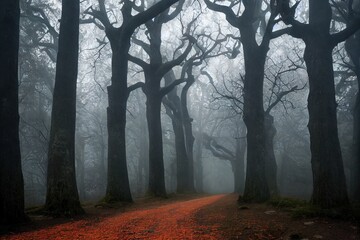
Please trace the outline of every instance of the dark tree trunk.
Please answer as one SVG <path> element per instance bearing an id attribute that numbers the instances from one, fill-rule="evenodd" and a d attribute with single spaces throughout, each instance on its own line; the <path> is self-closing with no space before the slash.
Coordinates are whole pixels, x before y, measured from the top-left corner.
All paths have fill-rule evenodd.
<path id="1" fill-rule="evenodd" d="M 304 57 L 307 66 L 307 70 L 309 78 L 310 90 L 308 99 L 309 121 L 308 126 L 310 134 L 311 159 L 313 174 L 313 189 L 312 202 L 324 208 L 329 208 L 348 204 L 348 199 L 341 151 L 338 136 L 337 123 L 335 93 L 333 67 L 332 51 L 333 47 L 328 44 L 329 35 L 313 34 L 306 42 L 306 47 Z"/>
<path id="2" fill-rule="evenodd" d="M 149 170 L 148 166 L 149 162 L 148 159 L 149 145 L 147 137 L 140 137 L 139 140 L 140 141 L 139 146 L 139 151 L 138 172 L 138 192 L 141 196 L 142 195 L 147 192 L 148 182 L 148 174 Z M 139 120 L 140 130 L 140 134 L 143 134 L 147 132 L 146 121 L 146 117 L 145 108 L 141 108 L 140 111 L 141 117 Z"/>
<path id="3" fill-rule="evenodd" d="M 238 17 L 231 9 L 227 9 L 208 0 L 204 0 L 208 7 L 213 10 L 223 12 L 230 24 L 239 29 L 241 36 L 241 41 L 243 46 L 245 67 L 243 119 L 247 128 L 247 166 L 244 196 L 240 200 L 251 202 L 262 202 L 268 200 L 270 196 L 269 188 L 266 180 L 266 168 L 265 129 L 263 101 L 263 87 L 265 63 L 270 41 L 273 36 L 271 36 L 273 26 L 276 14 L 272 13 L 265 29 L 262 41 L 260 45 L 257 42 L 257 33 L 259 18 L 263 1 L 257 0 L 243 2 L 245 8 L 241 16 Z M 269 8 L 275 10 L 276 6 L 273 6 Z"/>
<path id="4" fill-rule="evenodd" d="M 355 202 L 360 202 L 360 97 L 359 90 L 358 91 L 353 115 L 354 119 L 354 134 L 353 139 L 354 161 L 354 168 L 353 173 L 354 177 L 352 190 L 353 194 L 353 198 Z M 359 81 L 360 74 L 358 77 L 358 85 L 360 85 L 360 79 Z"/>
<path id="5" fill-rule="evenodd" d="M 352 168 L 350 169 L 351 173 L 351 194 L 354 201 L 360 202 L 360 32 L 358 32 L 348 39 L 345 44 L 346 50 L 354 66 L 354 71 L 356 75 L 357 79 L 357 85 L 358 89 L 354 106 L 353 113 L 353 150 L 354 152 Z"/>
<path id="6" fill-rule="evenodd" d="M 79 0 L 63 0 L 62 5 L 62 15 L 60 27 L 59 44 L 56 67 L 56 73 L 51 124 L 49 150 L 48 155 L 47 190 L 45 209 L 50 215 L 73 215 L 83 213 L 83 210 L 80 205 L 76 182 L 75 169 L 75 129 L 76 107 L 76 89 L 78 65 L 78 53 L 79 47 L 78 43 L 79 37 Z"/>
<path id="7" fill-rule="evenodd" d="M 76 164 L 77 180 L 77 184 L 79 192 L 79 196 L 82 201 L 85 200 L 85 174 L 85 138 L 80 135 L 77 135 L 76 138 L 76 153 L 75 151 L 76 157 Z"/>
<path id="8" fill-rule="evenodd" d="M 132 13 L 132 1 L 124 1 L 121 10 L 123 18 L 123 24 L 119 27 L 114 27 L 108 17 L 104 1 L 99 1 L 99 10 L 88 11 L 87 13 L 98 20 L 104 25 L 106 34 L 110 42 L 112 50 L 112 73 L 111 86 L 108 87 L 108 97 L 109 105 L 107 109 L 108 145 L 108 174 L 106 194 L 104 200 L 109 202 L 116 201 L 126 201 L 131 202 L 132 200 L 129 183 L 127 167 L 125 130 L 126 124 L 126 111 L 127 101 L 130 90 L 127 86 L 128 60 L 128 56 L 130 45 L 130 39 L 136 28 L 155 17 L 167 9 L 179 0 L 162 0 L 152 6 L 146 10 L 133 16 Z"/>
<path id="9" fill-rule="evenodd" d="M 277 165 L 274 150 L 274 138 L 276 134 L 276 129 L 274 125 L 274 118 L 269 113 L 265 114 L 265 119 L 266 145 L 266 175 L 271 197 L 278 196 L 277 175 Z"/>
<path id="10" fill-rule="evenodd" d="M 268 200 L 270 198 L 270 194 L 266 176 L 266 154 L 265 143 L 266 135 L 265 130 L 263 102 L 263 89 L 264 71 L 266 55 L 267 51 L 255 45 L 256 45 L 254 33 L 242 33 L 243 37 L 250 38 L 248 43 L 243 42 L 244 47 L 245 65 L 244 96 L 244 121 L 247 127 L 247 166 L 245 188 L 243 200 L 253 202 L 260 202 Z M 250 28 L 252 28 L 250 23 Z"/>
<path id="11" fill-rule="evenodd" d="M 180 193 L 187 192 L 189 191 L 188 186 L 189 171 L 188 166 L 188 158 L 185 145 L 185 139 L 183 125 L 182 126 L 182 121 L 178 121 L 177 119 L 172 120 L 172 121 L 175 138 L 176 159 L 177 167 L 177 192 Z"/>
<path id="12" fill-rule="evenodd" d="M 162 99 L 159 95 L 159 91 L 155 86 L 154 90 L 151 85 L 151 88 L 145 90 L 147 98 L 146 106 L 147 106 L 146 112 L 148 124 L 149 140 L 149 193 L 161 197 L 166 197 L 165 179 L 164 172 L 163 149 L 162 135 L 161 118 L 161 103 Z M 159 83 L 160 86 L 160 80 Z"/>
<path id="13" fill-rule="evenodd" d="M 282 3 L 282 16 L 286 24 L 293 24 L 292 36 L 303 38 L 306 45 L 304 55 L 305 62 L 306 62 L 310 88 L 308 99 L 309 121 L 308 125 L 310 136 L 311 159 L 313 176 L 313 189 L 312 200 L 313 204 L 326 208 L 340 207 L 348 204 L 348 198 L 342 157 L 338 135 L 336 110 L 337 104 L 335 98 L 335 92 L 332 51 L 335 45 L 344 40 L 354 29 L 339 35 L 330 35 L 330 25 L 332 18 L 332 10 L 328 0 L 309 0 L 309 24 L 298 24 L 289 13 L 290 9 L 288 0 Z"/>
<path id="14" fill-rule="evenodd" d="M 202 193 L 203 191 L 203 174 L 202 155 L 202 133 L 198 132 L 198 133 L 195 138 L 196 139 L 195 146 L 195 155 L 194 162 L 195 186 L 196 190 L 198 193 Z M 199 130 L 201 129 L 200 127 Z"/>
<path id="15" fill-rule="evenodd" d="M 198 122 L 197 131 L 195 135 L 195 140 L 194 163 L 194 172 L 195 188 L 198 193 L 202 193 L 203 191 L 203 169 L 202 160 L 203 138 L 203 115 L 204 107 L 203 103 L 205 102 L 205 93 L 202 93 L 202 95 L 199 108 L 198 109 L 198 117 L 197 115 Z M 203 88 L 202 91 L 204 91 Z"/>
<path id="16" fill-rule="evenodd" d="M 18 60 L 19 38 L 19 24 L 20 12 L 18 0 L 4 0 L 0 2 L 0 87 L 0 98 L 1 102 L 0 109 L 0 189 L 0 225 L 17 223 L 22 222 L 26 219 L 24 212 L 24 188 L 23 177 L 21 167 L 21 162 L 19 136 L 18 90 Z"/>
<path id="17" fill-rule="evenodd" d="M 108 87 L 108 97 L 109 105 L 107 109 L 108 146 L 108 170 L 106 194 L 104 200 L 107 202 L 114 202 L 119 201 L 132 202 L 132 198 L 129 183 L 126 156 L 126 135 L 125 131 L 126 125 L 126 114 L 128 94 L 127 85 L 127 78 L 128 60 L 123 56 L 127 56 L 130 46 L 130 38 L 123 37 L 119 43 L 119 40 L 115 33 L 109 32 L 107 34 L 111 44 L 113 56 L 112 57 L 112 85 Z"/>
<path id="18" fill-rule="evenodd" d="M 234 166 L 234 193 L 242 194 L 244 192 L 245 180 L 245 158 L 246 144 L 246 140 L 243 136 L 245 135 L 245 126 L 241 128 L 240 133 L 236 140 L 236 141 L 235 162 L 233 166 Z"/>
<path id="19" fill-rule="evenodd" d="M 195 81 L 194 77 L 193 77 L 191 72 L 188 77 L 189 78 L 186 83 L 186 84 L 182 90 L 181 95 L 181 107 L 183 124 L 185 136 L 185 142 L 187 157 L 187 162 L 186 166 L 187 176 L 186 181 L 187 179 L 187 190 L 191 192 L 195 192 L 194 181 L 194 162 L 193 151 L 195 138 L 194 138 L 192 130 L 192 123 L 193 119 L 190 117 L 187 106 L 187 95 L 188 91 L 191 86 Z"/>
<path id="20" fill-rule="evenodd" d="M 161 37 L 162 25 L 172 19 L 170 15 L 166 12 L 165 12 L 152 20 L 145 23 L 148 30 L 150 44 L 148 45 L 144 43 L 141 44 L 150 57 L 150 63 L 147 63 L 135 57 L 130 56 L 130 59 L 141 66 L 144 70 L 145 80 L 145 85 L 143 86 L 143 90 L 147 98 L 146 105 L 146 111 L 149 135 L 149 188 L 148 190 L 149 194 L 165 198 L 166 194 L 164 171 L 163 150 L 161 120 L 161 104 L 163 97 L 171 91 L 175 86 L 182 82 L 174 82 L 169 86 L 162 88 L 160 86 L 162 78 L 174 67 L 184 61 L 191 49 L 191 45 L 188 45 L 187 49 L 177 58 L 164 64 L 161 51 Z"/>

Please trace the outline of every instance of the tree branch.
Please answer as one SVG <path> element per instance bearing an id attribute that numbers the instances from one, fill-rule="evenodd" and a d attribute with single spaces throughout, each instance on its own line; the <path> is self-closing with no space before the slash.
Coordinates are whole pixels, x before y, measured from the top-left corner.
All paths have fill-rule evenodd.
<path id="1" fill-rule="evenodd" d="M 345 41 L 348 38 L 360 29 L 360 18 L 358 18 L 354 21 L 347 27 L 343 30 L 339 32 L 332 35 L 332 41 L 334 46 L 335 46 L 341 42 Z"/>
<path id="2" fill-rule="evenodd" d="M 149 66 L 150 65 L 141 59 L 133 56 L 129 54 L 128 55 L 128 60 L 136 64 L 142 68 L 143 68 L 144 72 Z"/>
<path id="3" fill-rule="evenodd" d="M 240 17 L 239 19 L 230 7 L 226 6 L 219 5 L 214 3 L 209 0 L 204 0 L 208 8 L 214 11 L 223 13 L 226 17 L 226 20 L 233 26 L 237 28 L 238 28 Z"/>
<path id="4" fill-rule="evenodd" d="M 160 92 L 160 96 L 164 96 L 173 90 L 174 88 L 175 87 L 180 84 L 186 82 L 186 79 L 185 78 L 181 78 L 181 79 L 174 80 L 173 82 L 166 86 L 162 88 L 161 88 Z"/>
<path id="5" fill-rule="evenodd" d="M 141 88 L 145 86 L 146 85 L 142 82 L 138 82 L 132 85 L 127 88 L 128 94 L 129 94 L 133 91 L 139 88 Z"/>

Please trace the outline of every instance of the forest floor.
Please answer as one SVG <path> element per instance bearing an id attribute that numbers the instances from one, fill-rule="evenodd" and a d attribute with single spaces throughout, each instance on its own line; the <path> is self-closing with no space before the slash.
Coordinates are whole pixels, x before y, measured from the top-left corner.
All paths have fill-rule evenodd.
<path id="1" fill-rule="evenodd" d="M 18 227 L 11 232 L 0 235 L 0 239 L 22 239 L 26 240 L 53 239 L 117 239 L 121 240 L 126 239 L 245 239 L 262 240 L 279 239 L 320 239 L 345 240 L 360 239 L 359 222 L 352 220 L 343 220 L 319 217 L 307 218 L 293 218 L 289 211 L 277 208 L 269 204 L 254 204 L 238 205 L 236 194 L 222 195 L 179 195 L 166 199 L 143 198 L 138 200 L 133 204 L 125 205 L 114 208 L 90 205 L 85 206 L 86 215 L 72 219 L 53 219 L 48 217 L 36 215 L 31 216 L 31 223 Z"/>

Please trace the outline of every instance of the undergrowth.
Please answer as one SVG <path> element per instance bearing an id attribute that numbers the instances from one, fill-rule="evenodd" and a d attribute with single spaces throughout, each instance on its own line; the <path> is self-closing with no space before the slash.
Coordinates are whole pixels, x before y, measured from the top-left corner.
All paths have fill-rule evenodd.
<path id="1" fill-rule="evenodd" d="M 273 206 L 280 209 L 291 212 L 291 216 L 294 218 L 305 218 L 326 217 L 335 219 L 354 220 L 360 220 L 360 205 L 354 205 L 350 207 L 335 208 L 329 209 L 323 209 L 310 203 L 306 201 L 297 199 L 289 198 L 276 197 L 271 199 L 268 203 Z"/>

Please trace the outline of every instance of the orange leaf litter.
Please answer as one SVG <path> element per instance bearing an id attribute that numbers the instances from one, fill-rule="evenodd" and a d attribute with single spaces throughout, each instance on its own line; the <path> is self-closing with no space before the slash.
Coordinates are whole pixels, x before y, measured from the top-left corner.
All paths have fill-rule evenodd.
<path id="1" fill-rule="evenodd" d="M 61 224 L 43 229 L 11 235 L 1 237 L 1 239 L 22 240 L 33 240 L 50 239 L 54 240 L 71 239 L 79 240 L 82 239 L 117 239 L 121 240 L 130 239 L 219 239 L 218 230 L 219 225 L 205 226 L 196 222 L 195 217 L 195 213 L 199 209 L 215 202 L 225 195 L 218 195 L 182 202 L 173 203 L 153 209 L 139 210 L 122 213 L 114 216 L 102 219 L 94 224 L 94 220 L 85 219 L 73 222 Z"/>

